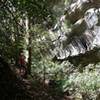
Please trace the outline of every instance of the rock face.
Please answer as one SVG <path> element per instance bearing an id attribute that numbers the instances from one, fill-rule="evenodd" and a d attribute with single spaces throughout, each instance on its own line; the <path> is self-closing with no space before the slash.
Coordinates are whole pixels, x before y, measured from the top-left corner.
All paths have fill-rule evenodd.
<path id="1" fill-rule="evenodd" d="M 50 31 L 51 36 L 54 46 L 54 50 L 52 52 L 57 58 L 58 59 L 67 59 L 68 57 L 77 56 L 80 54 L 85 54 L 85 53 L 90 51 L 94 49 L 95 48 L 99 48 L 100 46 L 100 0 L 72 0 L 72 2 L 68 5 L 67 6 L 65 11 L 65 15 L 62 16 L 58 23 L 57 23 L 52 31 Z"/>

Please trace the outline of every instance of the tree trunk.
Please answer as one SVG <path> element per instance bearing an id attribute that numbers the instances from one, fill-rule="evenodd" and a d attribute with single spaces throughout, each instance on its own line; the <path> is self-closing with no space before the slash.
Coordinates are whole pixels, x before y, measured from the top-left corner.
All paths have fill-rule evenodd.
<path id="1" fill-rule="evenodd" d="M 32 59 L 31 61 L 32 55 L 32 47 L 31 46 L 32 42 L 30 30 L 31 24 L 30 18 L 28 17 L 27 16 L 25 22 L 26 26 L 25 24 L 26 33 L 25 40 L 27 41 L 26 45 L 27 43 L 28 52 L 28 56 L 27 54 L 28 58 L 27 59 L 28 63 L 27 70 L 27 74 L 29 74 L 30 76 L 31 72 L 31 65 Z"/>
<path id="2" fill-rule="evenodd" d="M 32 56 L 32 51 L 31 42 L 32 44 L 31 36 L 29 36 L 29 48 L 28 52 L 29 52 L 28 65 L 28 73 L 30 76 L 31 72 L 31 68 Z"/>

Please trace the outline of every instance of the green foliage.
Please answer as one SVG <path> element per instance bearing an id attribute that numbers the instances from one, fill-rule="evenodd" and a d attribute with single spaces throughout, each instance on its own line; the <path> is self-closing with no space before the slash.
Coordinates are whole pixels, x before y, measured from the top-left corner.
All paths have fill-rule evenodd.
<path id="1" fill-rule="evenodd" d="M 33 59 L 32 67 L 32 71 L 33 75 L 34 73 L 38 75 L 39 77 L 40 75 L 42 79 L 44 76 L 43 76 L 45 72 L 45 78 L 48 79 L 52 79 L 56 81 L 60 81 L 62 84 L 66 81 L 63 81 L 67 78 L 69 77 L 67 76 L 71 75 L 69 74 L 73 72 L 74 68 L 74 67 L 71 63 L 67 62 L 65 62 L 61 64 L 52 62 L 51 59 L 47 58 L 49 59 L 43 58 L 41 59 L 43 60 L 38 61 L 40 60 Z"/>
<path id="2" fill-rule="evenodd" d="M 62 0 L 54 0 L 50 1 L 52 0 L 9 0 L 5 2 L 1 0 L 2 4 L 0 4 L 0 23 L 0 50 L 2 53 L 1 55 L 8 59 L 8 58 L 11 59 L 13 57 L 15 57 L 15 59 L 18 59 L 14 56 L 17 56 L 18 53 L 20 48 L 28 49 L 27 44 L 25 40 L 26 30 L 25 22 L 26 16 L 31 24 L 29 27 L 28 32 L 31 32 L 31 36 L 36 40 L 33 40 L 33 48 L 37 50 L 34 51 L 34 53 L 36 56 L 38 52 L 42 52 L 41 51 L 37 49 L 40 48 L 43 52 L 44 50 L 44 49 L 48 48 L 49 45 L 44 46 L 45 44 L 45 40 L 44 43 L 40 46 L 39 46 L 40 44 L 36 41 L 38 40 L 44 36 L 46 33 L 46 37 L 48 37 L 48 33 L 43 28 L 48 28 L 49 28 L 55 23 L 56 19 L 56 15 L 53 9 L 53 8 L 56 4 L 57 6 L 59 2 L 62 2 Z M 34 45 L 34 43 L 38 44 L 36 45 Z M 7 55 L 11 57 L 6 57 Z M 41 29 L 41 25 L 42 25 L 43 29 L 42 27 Z M 37 26 L 38 23 L 38 28 Z M 28 40 L 28 37 L 27 38 Z"/>
<path id="3" fill-rule="evenodd" d="M 56 84 L 55 89 L 57 91 L 61 91 L 59 92 L 63 91 L 64 92 L 69 91 L 71 95 L 72 95 L 76 98 L 80 98 L 80 100 L 82 100 L 84 93 L 86 97 L 84 98 L 88 98 L 92 100 L 96 100 L 96 98 L 100 90 L 100 72 L 99 74 L 100 69 L 99 64 L 95 65 L 95 68 L 91 65 L 86 66 L 85 70 L 81 73 L 79 72 L 78 68 L 77 68 L 67 61 L 66 63 L 66 61 L 60 64 L 59 63 L 55 63 L 51 61 L 49 60 L 51 59 L 45 60 L 47 59 L 42 59 L 42 60 L 38 62 L 37 60 L 35 61 L 33 61 L 32 73 L 36 75 L 37 75 L 43 79 L 45 74 L 45 78 L 47 79 L 51 79 L 55 80 Z M 45 67 L 45 71 L 44 69 Z M 99 67 L 99 71 L 98 69 Z"/>
<path id="4" fill-rule="evenodd" d="M 99 72 L 100 70 L 96 70 L 90 71 L 89 70 L 87 67 L 83 72 L 83 73 L 76 72 L 76 73 L 71 74 L 67 80 L 65 79 L 66 80 L 63 86 L 64 91 L 68 90 L 72 91 L 72 94 L 74 91 L 74 95 L 76 93 L 80 93 L 81 95 L 85 94 L 86 96 L 92 100 L 95 100 L 97 95 L 98 95 L 99 92 L 98 92 L 100 88 L 100 83 L 99 85 L 100 81 L 100 73 Z"/>
<path id="5" fill-rule="evenodd" d="M 91 66 L 92 70 L 87 69 L 87 66 L 86 68 L 81 74 L 78 69 L 78 67 L 73 66 L 70 62 L 66 61 L 65 61 L 61 63 L 56 62 L 52 62 L 52 60 L 50 56 L 50 52 L 49 52 L 52 46 L 52 42 L 49 36 L 48 30 L 45 29 L 50 28 L 56 23 L 57 17 L 59 17 L 63 13 L 62 9 L 64 8 L 62 4 L 68 4 L 69 0 L 7 0 L 7 2 L 5 6 L 1 8 L 0 13 L 0 50 L 1 54 L 0 55 L 4 57 L 8 60 L 14 58 L 14 60 L 17 60 L 18 54 L 20 49 L 23 48 L 26 50 L 29 48 L 27 44 L 25 39 L 28 38 L 26 39 L 30 38 L 26 36 L 27 33 L 25 23 L 25 18 L 28 18 L 30 24 L 28 30 L 29 34 L 32 39 L 31 48 L 32 46 L 32 62 L 31 71 L 33 75 L 33 76 L 37 76 L 43 79 L 49 79 L 55 80 L 56 84 L 56 87 L 54 92 L 59 91 L 63 91 L 63 92 L 67 91 L 67 90 L 71 92 L 71 94 L 75 95 L 78 93 L 82 95 L 83 94 L 89 95 L 89 99 L 95 100 L 97 92 L 100 91 L 100 71 L 93 66 Z M 64 23 L 63 24 L 63 28 L 67 31 L 66 27 L 70 28 L 71 26 L 70 22 L 68 20 Z M 19 22 L 22 20 L 22 23 Z M 72 2 L 72 0 L 69 1 Z"/>

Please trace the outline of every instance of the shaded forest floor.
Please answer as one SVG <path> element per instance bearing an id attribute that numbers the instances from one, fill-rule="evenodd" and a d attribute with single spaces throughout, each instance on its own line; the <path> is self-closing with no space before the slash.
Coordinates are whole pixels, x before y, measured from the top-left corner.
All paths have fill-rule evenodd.
<path id="1" fill-rule="evenodd" d="M 28 98 L 27 98 L 18 93 L 18 95 L 17 93 L 15 97 L 16 99 L 17 100 L 21 100 L 19 99 L 24 100 L 70 100 L 74 99 L 70 96 L 69 95 L 68 93 L 64 93 L 60 90 L 58 90 L 58 89 L 55 82 L 53 80 L 52 83 L 49 83 L 47 79 L 47 82 L 43 80 L 41 80 L 35 79 L 34 81 L 33 76 L 30 76 L 26 79 L 20 77 L 19 69 L 16 69 L 16 76 L 22 81 L 24 85 L 23 86 L 25 87 L 23 87 L 26 92 L 26 94 L 30 97 Z"/>
<path id="2" fill-rule="evenodd" d="M 50 85 L 51 84 L 45 84 L 45 83 L 41 81 L 28 78 L 26 79 L 21 78 L 19 74 L 14 70 L 12 70 L 12 69 L 1 57 L 0 59 L 0 100 L 72 100 L 70 96 L 68 96 L 68 94 L 61 92 L 63 91 L 58 91 L 56 85 L 54 83 Z M 18 72 L 18 69 L 17 70 Z"/>

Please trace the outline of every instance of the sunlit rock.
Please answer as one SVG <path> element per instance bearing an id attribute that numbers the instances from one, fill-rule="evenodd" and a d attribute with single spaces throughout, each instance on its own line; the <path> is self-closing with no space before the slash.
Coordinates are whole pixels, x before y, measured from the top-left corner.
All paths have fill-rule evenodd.
<path id="1" fill-rule="evenodd" d="M 97 12 L 98 9 L 92 8 L 88 10 L 87 10 L 85 14 L 85 20 L 87 24 L 88 29 L 89 28 L 91 28 L 95 25 L 98 24 L 98 18 L 99 16 L 97 15 L 100 15 L 100 13 Z"/>
<path id="2" fill-rule="evenodd" d="M 65 59 L 71 56 L 76 56 L 80 54 L 84 54 L 94 49 L 95 48 L 99 48 L 100 46 L 100 6 L 98 6 L 98 3 L 100 3 L 100 0 L 73 0 L 69 5 L 66 10 L 65 13 L 65 15 L 61 16 L 61 18 L 60 19 L 51 32 L 52 32 L 51 39 L 53 39 L 54 50 L 51 52 L 55 52 L 54 53 L 58 60 L 59 59 Z M 70 25 L 67 23 L 69 20 L 70 24 Z"/>
<path id="3" fill-rule="evenodd" d="M 94 32 L 96 35 L 93 42 L 93 47 L 98 47 L 99 49 L 100 45 L 100 26 L 97 27 L 96 25 L 95 28 Z"/>

